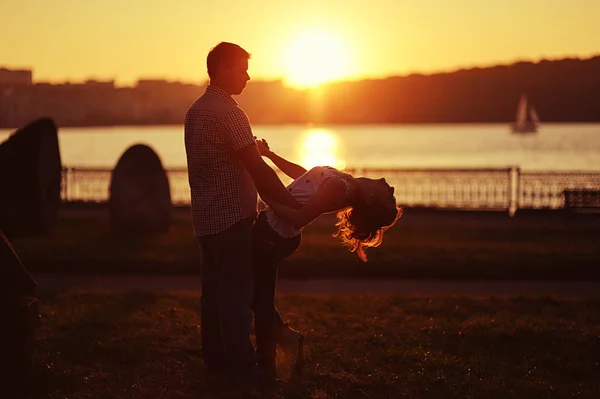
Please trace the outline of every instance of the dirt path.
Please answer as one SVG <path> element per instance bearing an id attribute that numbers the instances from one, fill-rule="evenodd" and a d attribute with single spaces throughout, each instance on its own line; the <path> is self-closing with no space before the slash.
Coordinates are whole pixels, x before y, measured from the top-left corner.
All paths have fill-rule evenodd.
<path id="1" fill-rule="evenodd" d="M 390 293 L 413 295 L 449 295 L 454 294 L 467 295 L 555 295 L 600 297 L 600 281 L 470 281 L 398 280 L 353 280 L 331 279 L 298 280 L 280 279 L 278 283 L 278 292 L 286 293 L 333 294 Z M 199 276 L 171 276 L 107 275 L 65 275 L 32 273 L 39 286 L 38 290 L 71 289 L 103 289 L 132 290 L 156 292 L 175 291 L 200 291 Z"/>

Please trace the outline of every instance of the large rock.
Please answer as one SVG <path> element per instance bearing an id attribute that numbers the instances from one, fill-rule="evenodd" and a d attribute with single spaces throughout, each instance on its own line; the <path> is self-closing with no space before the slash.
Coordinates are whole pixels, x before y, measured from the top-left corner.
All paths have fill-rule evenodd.
<path id="1" fill-rule="evenodd" d="M 9 297 L 13 297 L 25 295 L 30 295 L 37 285 L 33 279 L 24 267 L 9 241 L 0 229 L 0 299 Z"/>
<path id="2" fill-rule="evenodd" d="M 0 318 L 2 322 L 2 328 L 0 328 L 0 361 L 2 397 L 31 397 L 32 389 L 35 382 L 32 359 L 33 341 L 33 334 L 37 323 L 39 310 L 37 298 L 30 296 L 37 285 L 25 269 L 6 236 L 0 230 Z"/>
<path id="3" fill-rule="evenodd" d="M 171 219 L 172 207 L 169 182 L 166 173 L 158 156 L 149 146 L 138 144 L 131 147 L 122 155 L 112 173 L 109 194 L 109 208 L 113 227 L 116 231 L 142 233 L 159 233 L 168 231 Z"/>
<path id="4" fill-rule="evenodd" d="M 17 237 L 41 235 L 48 233 L 52 230 L 57 219 L 61 200 L 61 189 L 62 167 L 58 139 L 57 128 L 52 119 L 48 118 L 41 118 L 19 129 L 0 145 L 0 227 L 8 237 Z"/>

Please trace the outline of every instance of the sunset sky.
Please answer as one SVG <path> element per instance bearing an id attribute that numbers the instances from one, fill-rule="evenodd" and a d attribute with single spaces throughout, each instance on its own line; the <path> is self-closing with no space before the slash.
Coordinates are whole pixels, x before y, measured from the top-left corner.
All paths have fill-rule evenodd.
<path id="1" fill-rule="evenodd" d="M 309 85 L 327 80 L 373 78 L 417 72 L 427 73 L 468 67 L 510 63 L 519 60 L 555 59 L 570 56 L 588 57 L 600 53 L 600 1 L 596 0 L 322 0 L 287 1 L 283 0 L 178 0 L 169 2 L 154 0 L 109 0 L 94 2 L 75 0 L 3 0 L 0 4 L 0 67 L 33 69 L 34 81 L 73 82 L 89 79 L 115 80 L 118 85 L 130 85 L 140 78 L 162 78 L 187 82 L 201 82 L 207 79 L 205 61 L 206 53 L 221 40 L 238 43 L 252 54 L 249 73 L 254 80 L 283 79 L 294 85 Z"/>

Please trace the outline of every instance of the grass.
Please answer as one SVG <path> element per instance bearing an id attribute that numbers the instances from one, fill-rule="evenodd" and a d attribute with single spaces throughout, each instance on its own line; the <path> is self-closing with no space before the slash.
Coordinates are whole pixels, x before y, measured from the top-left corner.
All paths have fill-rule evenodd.
<path id="1" fill-rule="evenodd" d="M 40 321 L 34 341 L 34 360 L 51 398 L 279 398 L 535 398 L 600 398 L 599 364 L 600 300 L 548 297 L 410 297 L 395 295 L 337 296 L 281 295 L 277 303 L 283 315 L 307 336 L 307 370 L 301 378 L 289 378 L 284 356 L 279 354 L 280 368 L 288 383 L 276 389 L 264 391 L 233 386 L 206 374 L 200 355 L 199 296 L 194 293 L 163 294 L 101 291 L 44 292 L 40 297 Z"/>
<path id="2" fill-rule="evenodd" d="M 535 221 L 530 225 L 523 223 L 501 227 L 489 227 L 485 223 L 438 223 L 422 224 L 403 217 L 396 226 L 387 232 L 382 246 L 368 251 L 369 263 L 364 263 L 340 245 L 339 241 L 330 235 L 335 231 L 332 220 L 318 220 L 307 227 L 299 250 L 285 261 L 280 273 L 282 277 L 305 278 L 317 277 L 436 278 L 532 279 L 600 279 L 600 248 L 597 244 L 600 240 L 600 228 L 585 226 L 564 229 L 566 222 L 550 228 Z M 133 272 L 198 274 L 200 252 L 189 221 L 178 219 L 174 220 L 168 233 L 143 236 L 117 234 L 112 232 L 107 219 L 89 217 L 77 219 L 60 219 L 52 235 L 45 237 L 34 237 L 12 240 L 15 249 L 28 269 L 32 271 L 91 272 L 102 273 L 129 273 Z"/>

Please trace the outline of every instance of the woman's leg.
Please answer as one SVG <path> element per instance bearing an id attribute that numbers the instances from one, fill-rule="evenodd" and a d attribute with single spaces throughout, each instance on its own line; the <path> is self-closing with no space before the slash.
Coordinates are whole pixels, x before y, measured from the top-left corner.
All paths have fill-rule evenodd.
<path id="1" fill-rule="evenodd" d="M 273 299 L 275 298 L 276 294 L 276 281 L 278 272 L 279 264 L 282 260 L 289 256 L 300 246 L 301 236 L 297 236 L 292 238 L 285 238 L 281 239 L 279 243 L 277 243 L 274 253 L 274 257 L 273 261 L 276 267 L 275 274 L 275 280 L 273 286 Z M 287 327 L 287 323 L 285 323 L 281 315 L 275 305 L 274 300 L 273 300 L 274 318 L 274 322 L 279 331 L 280 330 Z"/>
<path id="2" fill-rule="evenodd" d="M 303 349 L 304 337 L 300 332 L 293 329 L 284 321 L 274 305 L 275 333 L 275 337 L 276 343 L 280 345 L 284 352 L 290 364 L 292 371 L 297 373 L 301 372 L 304 366 L 304 358 Z M 276 264 L 278 265 L 280 260 L 290 255 L 300 246 L 301 236 L 296 237 L 287 239 L 279 245 L 276 254 Z"/>
<path id="3" fill-rule="evenodd" d="M 253 307 L 255 319 L 255 329 L 258 363 L 262 370 L 269 374 L 276 375 L 276 347 L 280 332 L 285 325 L 275 306 L 275 297 L 278 263 L 284 258 L 295 251 L 300 242 L 300 237 L 292 239 L 283 238 L 276 235 L 269 226 L 265 216 L 262 212 L 254 226 L 253 239 L 254 244 L 253 251 L 254 295 Z"/>

